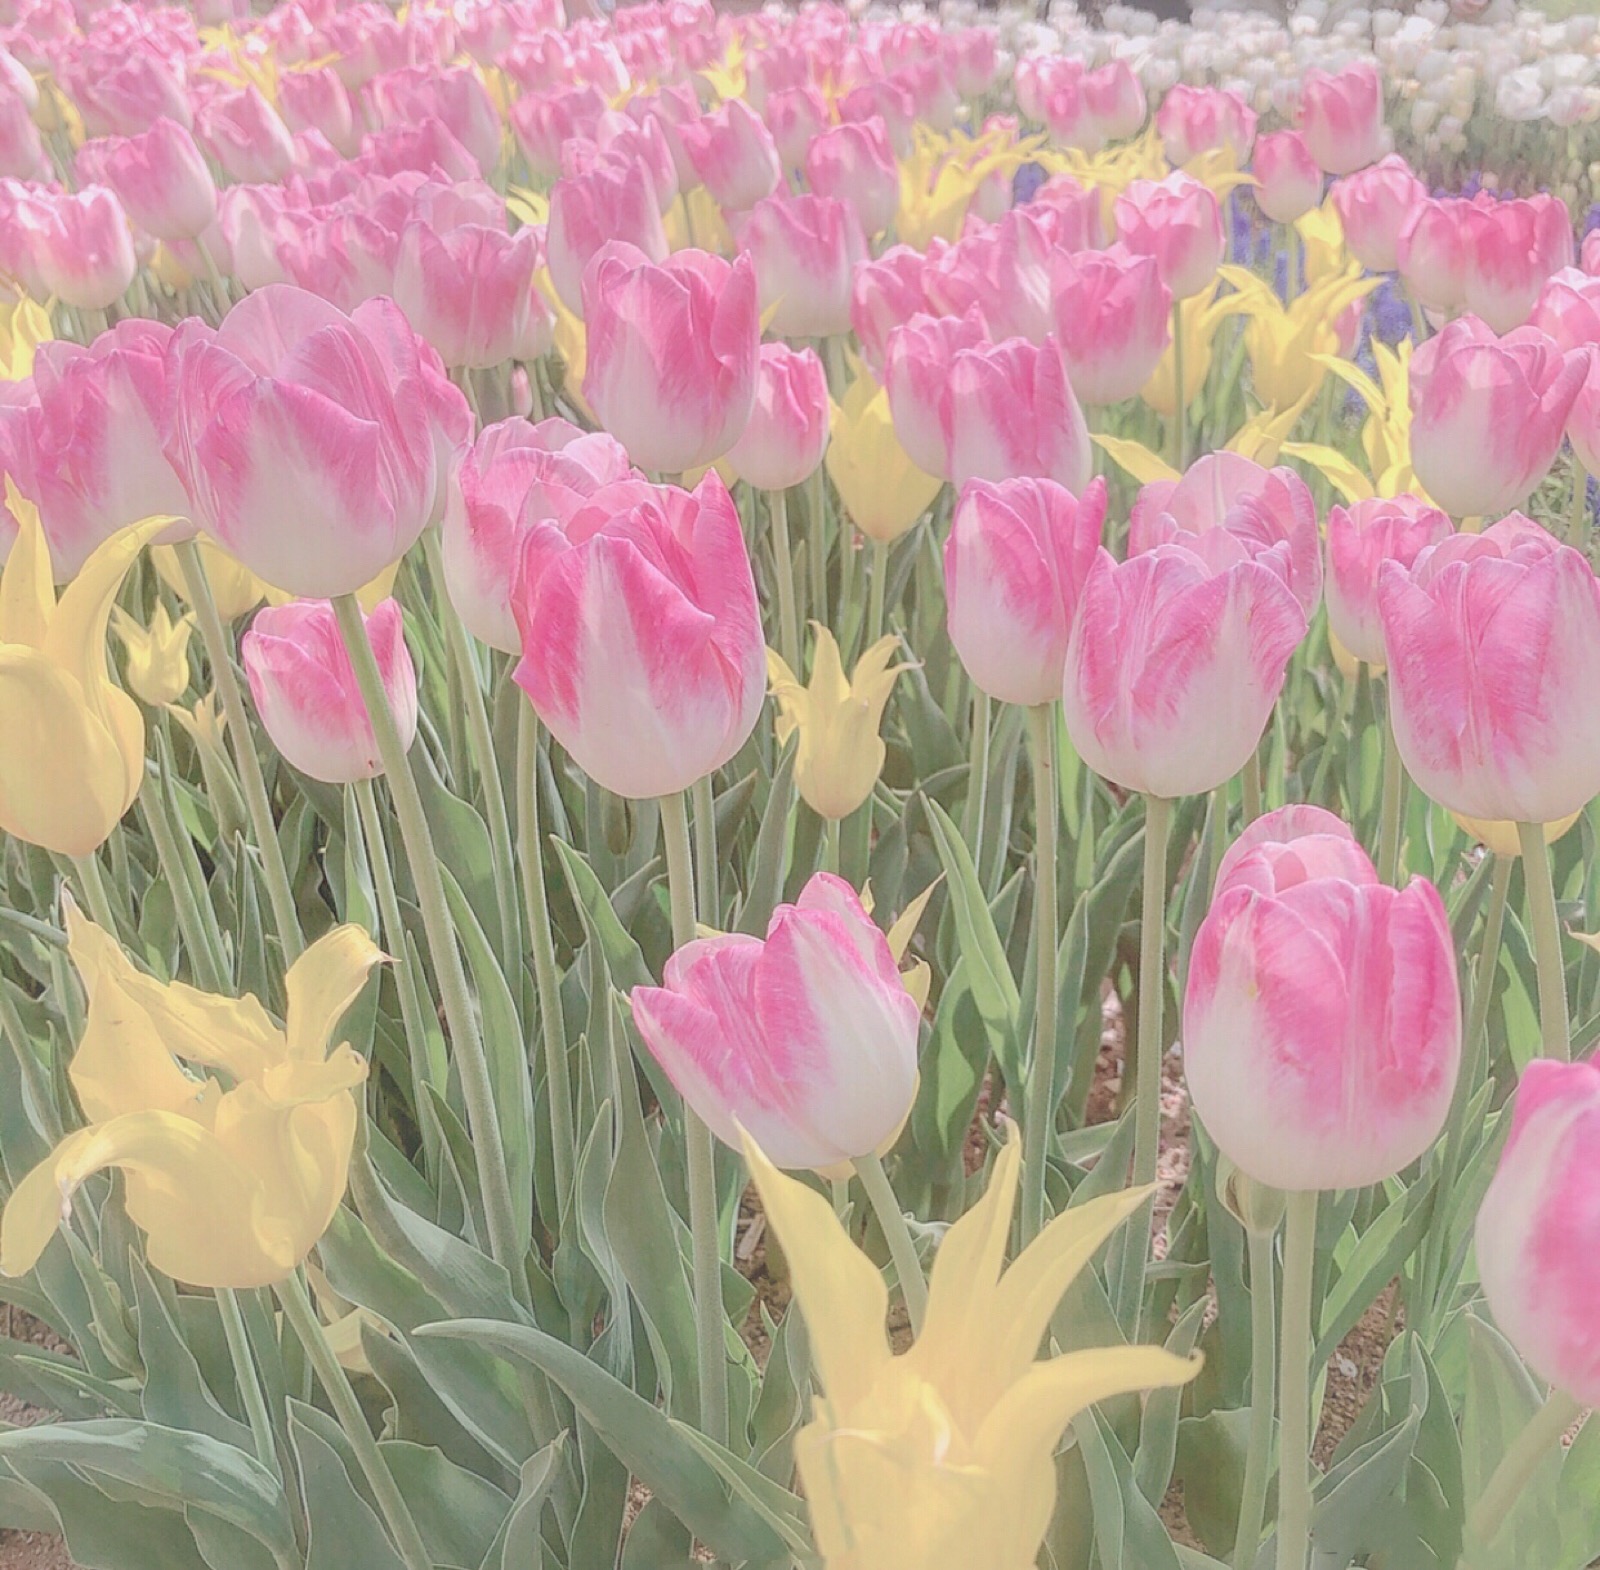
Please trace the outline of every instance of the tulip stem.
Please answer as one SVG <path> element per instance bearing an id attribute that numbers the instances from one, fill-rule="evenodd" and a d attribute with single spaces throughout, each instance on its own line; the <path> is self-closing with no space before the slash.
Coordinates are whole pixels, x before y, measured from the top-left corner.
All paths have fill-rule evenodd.
<path id="1" fill-rule="evenodd" d="M 1489 1548 L 1530 1480 L 1583 1410 L 1577 1399 L 1561 1389 L 1552 1389 L 1547 1399 L 1518 1434 L 1492 1474 L 1480 1498 L 1469 1512 L 1464 1532 L 1463 1570 L 1477 1562 L 1475 1555 Z"/>
<path id="2" fill-rule="evenodd" d="M 1391 713 L 1385 717 L 1382 738 L 1384 752 L 1383 759 L 1378 856 L 1378 871 L 1380 879 L 1385 885 L 1395 886 L 1398 878 L 1401 846 L 1401 823 L 1405 795 L 1406 775 L 1393 729 Z"/>
<path id="3" fill-rule="evenodd" d="M 554 1178 L 557 1192 L 558 1218 L 563 1227 L 572 1196 L 575 1141 L 571 1086 L 566 1047 L 566 1030 L 543 867 L 543 839 L 540 820 L 538 718 L 530 703 L 523 701 L 519 707 L 517 774 L 518 845 L 525 913 L 532 947 L 550 1113 Z"/>
<path id="4" fill-rule="evenodd" d="M 927 1311 L 928 1291 L 920 1260 L 903 1212 L 886 1174 L 880 1157 L 875 1153 L 853 1159 L 853 1164 L 888 1244 L 914 1337 L 920 1335 Z"/>
<path id="5" fill-rule="evenodd" d="M 708 773 L 696 781 L 691 792 L 694 815 L 694 845 L 696 860 L 696 899 L 698 919 L 714 927 L 720 919 L 716 820 L 712 778 Z"/>
<path id="6" fill-rule="evenodd" d="M 716 1443 L 726 1445 L 728 1433 L 726 1354 L 713 1137 L 705 1122 L 685 1103 L 683 1110 L 692 1247 L 692 1270 L 697 1336 L 701 1431 Z M 681 948 L 696 937 L 696 910 L 687 809 L 683 792 L 661 798 L 660 808 L 667 867 L 674 947 Z"/>
<path id="7" fill-rule="evenodd" d="M 1573 464 L 1573 488 L 1567 542 L 1581 552 L 1587 552 L 1588 538 L 1588 518 L 1587 495 L 1588 475 L 1584 463 L 1575 457 Z"/>
<path id="8" fill-rule="evenodd" d="M 967 781 L 967 791 L 962 820 L 963 837 L 971 851 L 981 885 L 984 867 L 981 839 L 986 811 L 989 766 L 991 705 L 989 694 L 974 686 L 972 694 L 971 729 L 969 740 L 969 767 Z"/>
<path id="9" fill-rule="evenodd" d="M 828 621 L 827 594 L 826 502 L 822 468 L 820 465 L 806 481 L 808 501 L 808 563 L 811 586 L 811 604 L 809 608 L 812 618 L 826 625 Z"/>
<path id="10" fill-rule="evenodd" d="M 72 858 L 94 922 L 114 938 L 118 938 L 118 926 L 99 864 L 97 852 L 92 852 Z"/>
<path id="11" fill-rule="evenodd" d="M 527 1281 L 488 1061 L 448 908 L 439 863 L 407 752 L 401 742 L 357 597 L 348 593 L 333 600 L 337 621 L 374 732 L 418 898 L 461 1081 L 493 1258 L 508 1272 L 516 1297 L 526 1299 Z M 505 1043 L 506 1050 L 521 1050 L 520 1043 Z"/>
<path id="12" fill-rule="evenodd" d="M 1188 467 L 1188 439 L 1184 377 L 1184 355 L 1182 321 L 1182 299 L 1174 298 L 1172 306 L 1173 363 L 1174 377 L 1174 407 L 1171 437 L 1174 465 L 1181 474 Z"/>
<path id="13" fill-rule="evenodd" d="M 870 648 L 883 633 L 890 547 L 888 541 L 875 538 L 873 542 L 873 555 L 869 596 L 868 623 L 861 647 Z"/>
<path id="14" fill-rule="evenodd" d="M 1242 806 L 1242 828 L 1247 827 L 1263 813 L 1263 794 L 1260 749 L 1251 752 L 1244 765 L 1240 775 Z"/>
<path id="15" fill-rule="evenodd" d="M 1564 1062 L 1570 1058 L 1570 1035 L 1566 989 L 1555 893 L 1543 826 L 1519 822 L 1518 831 L 1536 957 L 1543 1055 Z"/>
<path id="16" fill-rule="evenodd" d="M 227 724 L 232 749 L 261 862 L 274 922 L 287 966 L 298 958 L 304 947 L 304 940 L 247 713 L 233 669 L 225 632 L 197 544 L 193 539 L 179 543 L 175 548 L 183 573 L 187 595 L 195 610 Z"/>
<path id="17" fill-rule="evenodd" d="M 223 1328 L 241 1398 L 246 1414 L 257 1459 L 273 1473 L 280 1471 L 270 1418 L 235 1289 L 222 1288 L 216 1294 Z"/>
<path id="18" fill-rule="evenodd" d="M 774 572 L 779 615 L 779 653 L 797 679 L 801 677 L 800 658 L 800 638 L 794 579 L 794 564 L 788 524 L 787 493 L 781 489 L 769 493 L 769 514 L 774 560 Z"/>
<path id="19" fill-rule="evenodd" d="M 1247 1232 L 1248 1241 L 1252 1327 L 1251 1402 L 1249 1441 L 1233 1559 L 1234 1570 L 1252 1570 L 1260 1545 L 1270 1465 L 1275 1404 L 1276 1313 L 1275 1309 L 1274 1248 L 1276 1229 L 1269 1232 L 1253 1226 Z"/>
<path id="20" fill-rule="evenodd" d="M 841 861 L 841 821 L 832 817 L 823 819 L 824 838 L 822 871 L 839 876 Z"/>
<path id="21" fill-rule="evenodd" d="M 1305 1570 L 1309 1546 L 1310 1507 L 1312 1292 L 1318 1194 L 1312 1190 L 1289 1193 L 1287 1200 L 1287 1225 L 1285 1245 L 1281 1343 L 1277 1570 Z"/>
<path id="22" fill-rule="evenodd" d="M 1058 1013 L 1057 844 L 1060 809 L 1057 785 L 1053 704 L 1039 704 L 1026 709 L 1026 722 L 1031 756 L 1035 822 L 1035 872 L 1033 936 L 1037 986 L 1033 1045 L 1025 1102 L 1024 1190 L 1020 1245 L 1025 1248 L 1044 1226 L 1047 1159 L 1056 1110 L 1055 1091 Z"/>
<path id="23" fill-rule="evenodd" d="M 376 1442 L 348 1378 L 331 1347 L 299 1274 L 293 1273 L 276 1287 L 286 1318 L 297 1335 L 327 1395 L 407 1570 L 433 1570 L 431 1559 L 406 1502 Z"/>

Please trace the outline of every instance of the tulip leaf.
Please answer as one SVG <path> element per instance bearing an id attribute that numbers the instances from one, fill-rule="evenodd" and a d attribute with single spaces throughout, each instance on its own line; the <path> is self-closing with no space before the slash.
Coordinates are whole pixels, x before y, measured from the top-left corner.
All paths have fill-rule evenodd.
<path id="1" fill-rule="evenodd" d="M 651 1498 L 628 1529 L 618 1570 L 694 1570 L 693 1541 L 686 1527 L 663 1506 L 659 1499 Z"/>
<path id="2" fill-rule="evenodd" d="M 569 1440 L 564 1433 L 527 1460 L 521 1468 L 518 1494 L 478 1570 L 542 1570 L 545 1562 L 541 1526 L 544 1507 L 562 1470 Z"/>
<path id="3" fill-rule="evenodd" d="M 1104 1570 L 1179 1570 L 1170 1536 L 1155 1509 L 1138 1489 L 1131 1464 L 1107 1419 L 1094 1407 L 1074 1418 L 1072 1428 L 1082 1454 L 1089 1484 L 1100 1563 Z"/>
<path id="4" fill-rule="evenodd" d="M 1219 1555 L 1233 1556 L 1249 1439 L 1250 1411 L 1244 1407 L 1214 1409 L 1202 1417 L 1184 1417 L 1178 1425 L 1174 1475 L 1182 1486 L 1186 1518 L 1208 1549 Z"/>
<path id="5" fill-rule="evenodd" d="M 513 1501 L 493 1484 L 454 1464 L 438 1449 L 401 1441 L 385 1440 L 379 1450 L 408 1503 L 433 1564 L 444 1570 L 478 1570 L 511 1507 Z"/>
<path id="6" fill-rule="evenodd" d="M 334 1446 L 312 1429 L 298 1411 L 290 1414 L 290 1439 L 297 1457 L 301 1491 L 306 1511 L 308 1538 L 305 1570 L 345 1570 L 357 1563 L 365 1570 L 407 1570 L 371 1505 L 355 1485 L 344 1460 Z"/>
<path id="7" fill-rule="evenodd" d="M 651 984 L 653 980 L 639 947 L 619 919 L 599 879 L 585 858 L 562 840 L 556 839 L 552 842 L 587 935 L 598 944 L 605 957 L 613 987 L 628 993 L 634 986 Z"/>
<path id="8" fill-rule="evenodd" d="M 798 738 L 783 749 L 774 770 L 745 883 L 745 887 L 736 922 L 737 930 L 751 936 L 764 937 L 774 909 L 781 899 L 785 864 L 789 842 L 789 822 L 794 803 L 793 775 L 798 749 Z"/>
<path id="9" fill-rule="evenodd" d="M 494 884 L 489 831 L 475 809 L 453 794 L 441 778 L 427 746 L 416 746 L 411 751 L 415 775 L 440 867 L 452 874 L 472 909 L 485 922 L 498 927 L 498 908 Z"/>
<path id="10" fill-rule="evenodd" d="M 1133 1459 L 1134 1480 L 1141 1494 L 1154 1506 L 1159 1508 L 1171 1479 L 1176 1458 L 1177 1434 L 1184 1386 L 1177 1385 L 1152 1391 L 1145 1401 L 1138 1446 Z M 1167 1336 L 1165 1350 L 1185 1359 L 1193 1353 L 1207 1312 L 1212 1305 L 1203 1294 L 1182 1315 Z"/>
<path id="11" fill-rule="evenodd" d="M 1556 1507 L 1558 1523 L 1557 1537 L 1561 1547 L 1559 1560 L 1552 1570 L 1582 1570 L 1600 1555 L 1600 1513 L 1595 1510 L 1595 1501 L 1600 1498 L 1600 1420 L 1592 1414 L 1567 1450 L 1558 1479 Z"/>

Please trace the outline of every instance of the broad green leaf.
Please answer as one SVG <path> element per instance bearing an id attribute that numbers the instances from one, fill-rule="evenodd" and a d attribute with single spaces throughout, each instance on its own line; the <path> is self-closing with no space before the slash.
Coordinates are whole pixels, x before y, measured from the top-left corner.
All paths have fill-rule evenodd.
<path id="1" fill-rule="evenodd" d="M 339 1452 L 309 1426 L 300 1413 L 290 1414 L 290 1436 L 297 1460 L 308 1531 L 306 1570 L 347 1570 L 354 1564 L 365 1570 L 407 1570 L 376 1512 L 355 1484 Z"/>

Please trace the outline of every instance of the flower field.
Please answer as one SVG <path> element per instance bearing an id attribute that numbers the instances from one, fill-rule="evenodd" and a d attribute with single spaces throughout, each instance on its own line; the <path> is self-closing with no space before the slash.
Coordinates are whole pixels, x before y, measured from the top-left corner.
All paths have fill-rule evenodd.
<path id="1" fill-rule="evenodd" d="M 1600 493 L 1600 15 L 1434 0 L 1403 12 L 1306 1 L 1288 15 L 823 5 L 728 12 L 691 0 L 592 11 L 578 0 L 124 4 L 0 0 L 0 1485 L 0 1567 L 54 1539 L 80 1570 L 1571 1570 L 1599 1564 L 1600 1172 Z"/>

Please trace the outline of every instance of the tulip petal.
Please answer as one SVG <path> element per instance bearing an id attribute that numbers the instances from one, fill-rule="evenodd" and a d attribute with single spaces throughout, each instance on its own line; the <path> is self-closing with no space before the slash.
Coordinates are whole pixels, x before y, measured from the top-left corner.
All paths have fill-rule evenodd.
<path id="1" fill-rule="evenodd" d="M 290 967 L 286 977 L 288 1054 L 290 1061 L 320 1061 L 328 1055 L 330 1041 L 340 1020 L 362 989 L 371 970 L 387 958 L 360 926 L 347 923 L 334 929 L 308 948 Z"/>
<path id="2" fill-rule="evenodd" d="M 5 478 L 6 507 L 20 527 L 0 575 L 0 642 L 41 650 L 56 603 L 49 547 L 36 506 L 22 498 L 9 474 Z"/>

